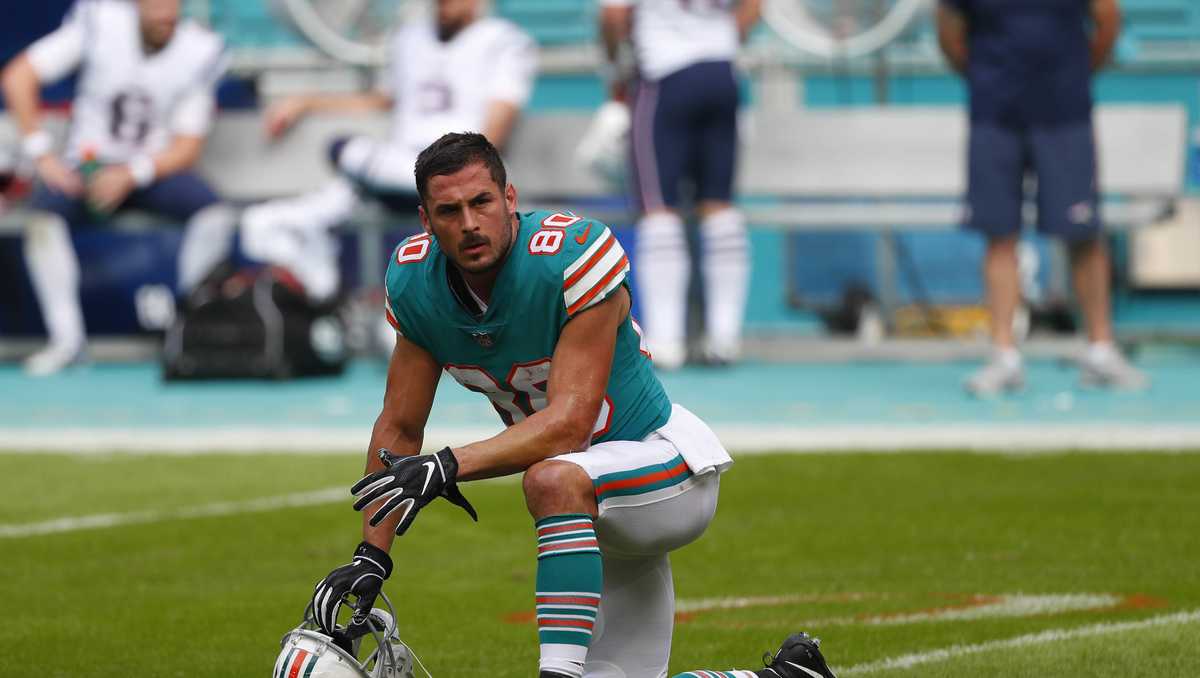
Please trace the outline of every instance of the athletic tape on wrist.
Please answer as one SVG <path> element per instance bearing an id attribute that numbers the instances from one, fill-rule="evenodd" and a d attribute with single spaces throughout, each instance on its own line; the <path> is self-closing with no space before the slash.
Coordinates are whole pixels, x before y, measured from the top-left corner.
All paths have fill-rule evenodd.
<path id="1" fill-rule="evenodd" d="M 29 158 L 35 160 L 47 154 L 52 150 L 54 141 L 52 135 L 48 132 L 44 130 L 38 130 L 24 136 L 21 142 L 21 148 L 24 155 Z"/>
<path id="2" fill-rule="evenodd" d="M 139 155 L 131 159 L 127 164 L 127 166 L 137 186 L 143 188 L 154 182 L 156 175 L 156 171 L 154 161 L 148 155 Z"/>

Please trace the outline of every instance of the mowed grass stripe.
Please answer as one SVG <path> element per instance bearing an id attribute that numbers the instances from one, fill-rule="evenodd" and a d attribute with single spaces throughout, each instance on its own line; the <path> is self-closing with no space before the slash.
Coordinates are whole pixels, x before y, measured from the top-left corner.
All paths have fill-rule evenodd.
<path id="1" fill-rule="evenodd" d="M 971 655 L 996 651 L 1057 643 L 1078 639 L 1147 629 L 1157 627 L 1186 625 L 1200 622 L 1200 609 L 1152 617 L 1136 621 L 1102 623 L 1076 628 L 1053 629 L 1006 639 L 990 641 L 971 645 L 959 645 L 918 653 L 908 654 L 835 670 L 840 676 L 865 675 L 893 670 L 903 670 L 923 665 L 948 661 Z"/>
<path id="2" fill-rule="evenodd" d="M 240 501 L 215 502 L 203 505 L 163 510 L 149 510 L 121 513 L 108 513 L 60 518 L 25 524 L 0 524 L 0 538 L 22 538 L 77 531 L 143 524 L 172 520 L 225 516 L 311 506 L 342 501 L 349 503 L 349 493 L 347 488 L 338 486 L 312 491 Z"/>

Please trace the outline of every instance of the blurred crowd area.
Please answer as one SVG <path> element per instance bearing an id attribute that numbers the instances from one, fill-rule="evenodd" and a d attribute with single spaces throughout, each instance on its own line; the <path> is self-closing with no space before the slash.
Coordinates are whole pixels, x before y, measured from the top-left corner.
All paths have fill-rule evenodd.
<path id="1" fill-rule="evenodd" d="M 950 230 L 887 228 L 764 227 L 750 219 L 752 274 L 745 313 L 747 338 L 769 341 L 844 335 L 871 342 L 887 336 L 985 338 L 988 315 L 979 302 L 984 292 L 979 273 L 982 245 L 973 235 Z M 1180 154 L 1184 182 L 1157 230 L 1133 229 L 1111 234 L 1115 320 L 1124 337 L 1200 334 L 1200 103 L 1200 6 L 1192 0 L 1122 0 L 1124 20 L 1111 67 L 1096 77 L 1094 89 L 1097 104 L 1175 104 L 1187 116 Z M 851 38 L 880 25 L 904 2 L 882 0 L 766 0 L 766 19 L 755 26 L 739 55 L 742 111 L 787 114 L 798 111 L 962 109 L 967 91 L 939 52 L 933 2 L 919 3 L 914 17 L 889 36 L 883 48 L 859 54 L 828 52 L 828 39 Z M 295 92 L 361 92 L 377 81 L 384 41 L 399 18 L 430 12 L 426 2 L 184 0 L 184 13 L 219 33 L 230 47 L 231 64 L 217 91 L 220 116 L 259 111 Z M 180 237 L 177 231 L 87 231 L 74 237 L 82 261 L 104 261 L 92 269 L 85 263 L 80 288 L 90 337 L 156 336 L 165 323 L 166 294 L 155 294 L 174 276 L 171 258 Z M 510 19 L 534 37 L 541 49 L 538 75 L 521 124 L 564 114 L 590 115 L 607 100 L 596 0 L 492 0 L 488 12 Z M 1079 329 L 1061 254 L 1048 240 L 1030 236 L 1021 249 L 1021 284 L 1028 306 L 1022 332 L 1069 333 Z M 44 330 L 22 264 L 18 224 L 0 231 L 0 342 L 8 358 L 19 356 Z M 357 287 L 379 269 L 378 255 L 416 227 L 413 219 L 397 219 L 375 227 L 372 246 L 353 230 L 342 233 L 341 268 L 347 287 Z M 0 61 L 6 61 L 59 24 L 71 0 L 13 5 L 0 29 Z M 69 108 L 75 87 L 70 79 L 43 92 L 49 109 Z M 758 139 L 806 134 L 804 129 L 783 130 L 742 125 L 743 132 Z M 626 205 L 619 187 L 595 203 L 604 214 L 619 213 Z M 619 236 L 633 238 L 635 213 L 613 220 Z M 21 191 L 10 186 L 7 219 L 20 211 Z M 773 196 L 767 192 L 742 197 L 758 205 L 771 204 Z M 6 169 L 16 166 L 17 151 L 0 151 Z M 377 301 L 370 290 L 358 289 L 366 309 Z M 356 346 L 373 346 L 371 338 L 350 332 Z"/>

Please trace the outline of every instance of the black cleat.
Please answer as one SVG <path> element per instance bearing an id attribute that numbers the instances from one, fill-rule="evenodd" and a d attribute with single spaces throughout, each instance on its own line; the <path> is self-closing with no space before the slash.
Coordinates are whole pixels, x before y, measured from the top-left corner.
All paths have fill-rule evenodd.
<path id="1" fill-rule="evenodd" d="M 807 633 L 801 632 L 788 637 L 773 657 L 768 653 L 764 653 L 763 660 L 766 670 L 759 675 L 769 675 L 773 673 L 781 678 L 836 678 L 835 674 L 831 671 L 819 649 L 820 640 L 810 637 Z"/>

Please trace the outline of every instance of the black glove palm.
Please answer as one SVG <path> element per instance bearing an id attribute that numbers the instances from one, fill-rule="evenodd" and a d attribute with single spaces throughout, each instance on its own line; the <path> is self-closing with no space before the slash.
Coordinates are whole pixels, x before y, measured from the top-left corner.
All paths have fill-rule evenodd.
<path id="1" fill-rule="evenodd" d="M 317 584 L 312 599 L 312 615 L 322 632 L 331 636 L 335 635 L 338 610 L 347 594 L 353 594 L 357 597 L 354 606 L 355 610 L 353 623 L 365 619 L 382 587 L 384 580 L 388 578 L 392 570 L 392 562 L 388 553 L 364 540 L 356 549 L 351 563 L 338 567 Z"/>
<path id="2" fill-rule="evenodd" d="M 350 489 L 357 498 L 353 509 L 360 511 L 377 500 L 386 499 L 385 503 L 370 517 L 369 525 L 376 526 L 395 510 L 403 510 L 402 516 L 395 530 L 396 535 L 403 535 L 415 519 L 418 512 L 440 495 L 463 508 L 474 520 L 478 520 L 475 510 L 457 488 L 458 462 L 448 446 L 435 454 L 398 457 L 383 449 L 379 450 L 379 457 L 387 467 L 363 478 Z"/>

